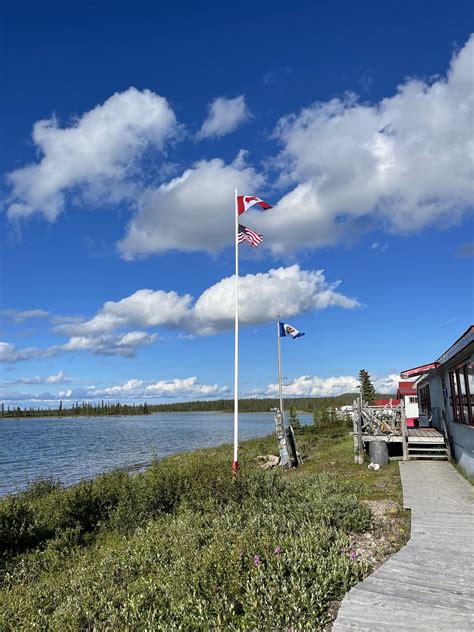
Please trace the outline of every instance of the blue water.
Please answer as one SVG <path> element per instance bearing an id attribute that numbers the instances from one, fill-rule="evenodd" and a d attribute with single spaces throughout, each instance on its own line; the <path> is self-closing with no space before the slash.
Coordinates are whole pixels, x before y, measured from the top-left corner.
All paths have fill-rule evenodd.
<path id="1" fill-rule="evenodd" d="M 138 470 L 146 465 L 155 457 L 160 458 L 181 452 L 233 442 L 233 414 L 205 412 L 187 413 L 155 413 L 147 416 L 51 418 L 0 420 L 0 495 L 24 489 L 30 482 L 40 477 L 54 478 L 68 485 L 118 467 Z M 274 422 L 272 413 L 244 413 L 239 415 L 239 439 L 265 436 L 274 432 Z M 302 424 L 311 422 L 310 415 L 299 415 Z M 229 446 L 229 460 L 233 449 Z"/>

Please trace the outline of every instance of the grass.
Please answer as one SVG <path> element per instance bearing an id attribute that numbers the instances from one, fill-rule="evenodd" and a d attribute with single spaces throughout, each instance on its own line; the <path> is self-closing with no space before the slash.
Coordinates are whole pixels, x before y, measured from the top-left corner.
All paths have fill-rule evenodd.
<path id="1" fill-rule="evenodd" d="M 0 545 L 1 549 L 0 630 L 311 630 L 324 628 L 334 616 L 334 605 L 346 591 L 407 539 L 406 514 L 400 510 L 401 490 L 397 463 L 375 472 L 352 462 L 352 441 L 341 428 L 318 430 L 310 426 L 298 438 L 306 460 L 302 467 L 292 472 L 264 472 L 255 466 L 256 455 L 275 453 L 275 437 L 245 441 L 241 447 L 241 470 L 235 483 L 231 479 L 229 446 L 175 456 L 153 464 L 144 472 L 133 476 L 120 470 L 66 489 L 48 481 L 35 482 L 25 493 L 0 500 Z M 382 517 L 379 510 L 382 505 L 387 509 Z"/>

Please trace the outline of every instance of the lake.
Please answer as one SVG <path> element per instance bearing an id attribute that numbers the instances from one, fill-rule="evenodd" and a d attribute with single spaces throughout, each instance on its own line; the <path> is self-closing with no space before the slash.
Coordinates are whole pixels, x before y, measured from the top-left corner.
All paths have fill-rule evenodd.
<path id="1" fill-rule="evenodd" d="M 0 419 L 0 495 L 25 489 L 30 482 L 40 477 L 55 478 L 67 486 L 115 468 L 138 469 L 143 468 L 155 457 L 161 458 L 181 452 L 233 442 L 233 414 L 209 412 L 190 412 L 186 413 L 156 413 L 144 416 L 47 418 L 27 419 Z M 241 440 L 267 435 L 274 432 L 273 413 L 241 413 L 239 417 L 239 436 Z M 300 414 L 301 424 L 313 422 L 311 415 Z M 232 448 L 229 448 L 229 459 L 232 460 Z"/>

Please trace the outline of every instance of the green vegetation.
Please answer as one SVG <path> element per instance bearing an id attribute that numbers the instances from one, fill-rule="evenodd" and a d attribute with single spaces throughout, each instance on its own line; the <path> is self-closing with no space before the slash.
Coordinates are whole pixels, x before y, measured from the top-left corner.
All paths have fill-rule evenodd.
<path id="1" fill-rule="evenodd" d="M 370 570 L 373 560 L 365 552 L 364 537 L 379 540 L 368 500 L 394 502 L 393 517 L 386 527 L 385 554 L 400 546 L 406 536 L 401 534 L 400 489 L 397 464 L 391 464 L 377 473 L 352 463 L 352 442 L 342 421 L 324 429 L 305 426 L 298 438 L 301 451 L 307 456 L 304 465 L 293 472 L 261 471 L 255 464 L 255 456 L 277 452 L 274 436 L 245 442 L 241 446 L 241 468 L 236 482 L 231 479 L 230 448 L 226 446 L 173 457 L 152 464 L 145 472 L 133 475 L 119 470 L 66 489 L 51 481 L 36 481 L 25 493 L 0 499 L 0 629 L 4 632 L 35 629 L 54 630 L 258 630 L 319 629 L 332 620 L 335 602 Z"/>
<path id="2" fill-rule="evenodd" d="M 374 405 L 376 398 L 376 394 L 375 389 L 371 381 L 369 373 L 365 370 L 361 369 L 359 373 L 359 379 L 361 392 L 363 401 L 370 406 Z"/>
<path id="3" fill-rule="evenodd" d="M 31 406 L 27 408 L 22 408 L 18 406 L 11 409 L 7 406 L 6 411 L 3 402 L 1 405 L 0 414 L 0 418 L 24 418 L 47 417 L 96 416 L 137 415 L 145 415 L 150 414 L 150 408 L 146 402 L 142 404 L 127 404 L 113 403 L 101 401 L 101 403 L 92 403 L 83 401 L 82 403 L 77 402 L 73 403 L 71 407 L 65 408 L 61 400 L 57 408 L 35 408 Z"/>
<path id="4" fill-rule="evenodd" d="M 289 410 L 289 423 L 292 427 L 294 432 L 297 434 L 301 432 L 302 428 L 302 426 L 295 408 L 292 404 Z"/>
<path id="5" fill-rule="evenodd" d="M 76 402 L 66 409 L 61 401 L 58 408 L 37 408 L 31 407 L 25 408 L 15 407 L 11 409 L 1 404 L 0 418 L 15 418 L 19 417 L 32 418 L 39 417 L 90 416 L 142 415 L 157 412 L 233 412 L 234 403 L 233 399 L 220 399 L 222 400 L 179 402 L 164 404 L 125 404 L 105 402 L 98 403 L 82 402 Z M 319 414 L 320 409 L 334 409 L 338 407 L 351 404 L 359 395 L 352 393 L 348 393 L 335 397 L 329 397 L 313 398 L 309 397 L 291 398 L 291 404 L 297 411 Z M 265 412 L 279 407 L 279 400 L 266 398 L 264 399 L 239 399 L 239 408 L 240 412 Z"/>

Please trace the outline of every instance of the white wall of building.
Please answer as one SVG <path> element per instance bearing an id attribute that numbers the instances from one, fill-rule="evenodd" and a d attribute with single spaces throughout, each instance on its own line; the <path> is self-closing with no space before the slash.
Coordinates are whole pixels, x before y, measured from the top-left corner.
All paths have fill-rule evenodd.
<path id="1" fill-rule="evenodd" d="M 407 418 L 419 418 L 419 411 L 417 397 L 415 396 L 410 396 L 406 395 L 405 397 L 404 395 L 405 413 Z M 415 399 L 415 402 L 410 401 L 411 399 Z"/>

